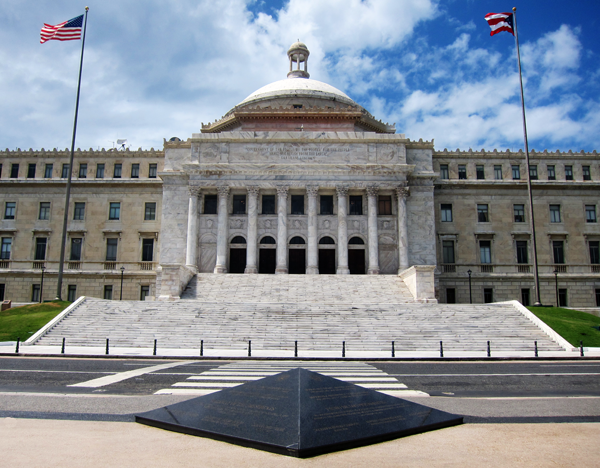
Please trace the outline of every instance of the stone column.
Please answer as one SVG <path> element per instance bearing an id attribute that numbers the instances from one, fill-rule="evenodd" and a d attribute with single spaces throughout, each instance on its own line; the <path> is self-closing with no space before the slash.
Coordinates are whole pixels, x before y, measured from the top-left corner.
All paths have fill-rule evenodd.
<path id="1" fill-rule="evenodd" d="M 285 186 L 277 186 L 277 202 L 278 224 L 277 236 L 276 257 L 276 274 L 288 274 L 287 259 L 287 200 L 289 187 Z"/>
<path id="2" fill-rule="evenodd" d="M 398 233 L 399 273 L 405 270 L 409 267 L 408 240 L 408 223 L 406 205 L 406 199 L 409 195 L 409 188 L 404 186 L 397 188 L 398 210 Z"/>
<path id="3" fill-rule="evenodd" d="M 368 203 L 368 246 L 369 264 L 367 274 L 379 274 L 379 262 L 378 239 L 377 208 L 377 202 L 378 188 L 373 186 L 371 187 L 367 187 Z"/>
<path id="4" fill-rule="evenodd" d="M 247 264 L 244 273 L 250 274 L 254 274 L 258 273 L 257 264 L 257 247 L 258 243 L 257 232 L 257 225 L 258 205 L 259 187 L 254 186 L 250 186 L 247 188 L 248 194 L 248 219 L 247 242 Z"/>
<path id="5" fill-rule="evenodd" d="M 228 225 L 228 201 L 230 188 L 227 186 L 218 187 L 218 222 L 217 245 L 217 250 L 216 265 L 213 273 L 227 273 Z"/>
<path id="6" fill-rule="evenodd" d="M 336 274 L 349 274 L 350 272 L 348 266 L 348 244 L 347 221 L 347 217 L 348 201 L 347 197 L 348 191 L 348 187 L 342 186 L 337 186 L 336 189 L 338 201 L 338 265 Z"/>
<path id="7" fill-rule="evenodd" d="M 306 188 L 308 199 L 308 263 L 306 271 L 306 274 L 319 274 L 318 265 L 318 256 L 317 233 L 317 208 L 318 186 L 307 186 Z"/>
<path id="8" fill-rule="evenodd" d="M 186 255 L 186 265 L 197 269 L 198 265 L 197 266 L 198 224 L 198 197 L 200 193 L 200 188 L 189 186 L 188 220 Z"/>

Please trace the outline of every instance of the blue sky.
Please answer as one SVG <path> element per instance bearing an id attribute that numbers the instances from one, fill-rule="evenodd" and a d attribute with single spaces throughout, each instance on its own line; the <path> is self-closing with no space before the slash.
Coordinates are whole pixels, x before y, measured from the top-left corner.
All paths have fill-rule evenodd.
<path id="1" fill-rule="evenodd" d="M 126 138 L 132 148 L 162 148 L 164 138 L 176 136 L 185 139 L 199 131 L 202 122 L 215 121 L 259 87 L 285 77 L 288 65 L 285 52 L 298 38 L 310 48 L 309 70 L 311 77 L 339 88 L 381 120 L 396 124 L 397 131 L 412 139 L 435 140 L 436 149 L 522 149 L 523 139 L 514 37 L 504 32 L 490 38 L 485 13 L 517 10 L 525 89 L 530 149 L 600 151 L 600 0 L 578 0 L 569 4 L 553 0 L 365 0 L 195 0 L 168 1 L 150 0 L 88 0 L 89 12 L 77 139 L 78 148 L 111 148 L 117 139 Z M 54 25 L 83 13 L 85 4 L 69 0 L 40 0 L 36 1 L 4 0 L 0 5 L 0 148 L 65 148 L 70 146 L 81 42 L 50 42 L 39 45 L 39 32 L 44 22 Z"/>

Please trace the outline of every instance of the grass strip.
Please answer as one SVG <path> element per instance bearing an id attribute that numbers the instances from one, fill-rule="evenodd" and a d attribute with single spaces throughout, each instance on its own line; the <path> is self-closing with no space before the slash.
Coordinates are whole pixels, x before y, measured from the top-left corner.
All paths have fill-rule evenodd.
<path id="1" fill-rule="evenodd" d="M 600 317 L 581 311 L 555 307 L 528 307 L 528 309 L 571 344 L 577 348 L 582 340 L 584 347 L 600 347 Z"/>
<path id="2" fill-rule="evenodd" d="M 25 341 L 67 307 L 72 303 L 65 301 L 54 301 L 40 304 L 35 304 L 17 307 L 0 312 L 0 342 L 5 341 L 16 341 L 18 337 L 23 341 Z"/>

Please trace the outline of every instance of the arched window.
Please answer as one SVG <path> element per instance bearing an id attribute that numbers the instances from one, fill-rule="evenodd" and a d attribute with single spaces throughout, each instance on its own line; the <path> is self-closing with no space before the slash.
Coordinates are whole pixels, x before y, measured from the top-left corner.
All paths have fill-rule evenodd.
<path id="1" fill-rule="evenodd" d="M 350 245 L 364 245 L 364 241 L 360 238 L 355 236 L 350 239 L 348 243 Z"/>
<path id="2" fill-rule="evenodd" d="M 323 237 L 319 242 L 320 245 L 334 245 L 335 243 L 335 241 L 330 237 Z"/>
<path id="3" fill-rule="evenodd" d="M 295 244 L 305 244 L 305 241 L 302 237 L 296 236 L 290 240 L 290 245 Z"/>
<path id="4" fill-rule="evenodd" d="M 274 238 L 270 236 L 265 236 L 260 240 L 260 244 L 276 244 L 276 242 Z"/>
<path id="5" fill-rule="evenodd" d="M 241 236 L 236 236 L 231 240 L 231 244 L 246 244 L 246 240 Z"/>

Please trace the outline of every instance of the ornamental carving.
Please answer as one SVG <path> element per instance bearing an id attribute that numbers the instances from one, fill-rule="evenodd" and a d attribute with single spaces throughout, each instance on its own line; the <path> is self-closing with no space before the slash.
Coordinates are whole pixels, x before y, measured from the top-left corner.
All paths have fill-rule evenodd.
<path id="1" fill-rule="evenodd" d="M 256 197 L 259 195 L 260 189 L 259 187 L 255 186 L 248 186 L 247 189 L 248 195 L 252 197 Z"/>
<path id="2" fill-rule="evenodd" d="M 196 198 L 200 195 L 201 191 L 201 188 L 197 186 L 190 186 L 188 187 L 189 193 L 189 195 L 191 198 L 196 197 Z"/>
<path id="3" fill-rule="evenodd" d="M 338 197 L 343 197 L 347 196 L 348 192 L 348 188 L 347 186 L 343 186 L 339 185 L 341 186 L 336 186 L 336 190 Z"/>
<path id="4" fill-rule="evenodd" d="M 228 186 L 218 186 L 217 189 L 218 195 L 220 199 L 223 198 L 227 199 L 229 195 L 230 189 L 230 187 Z"/>
<path id="5" fill-rule="evenodd" d="M 284 186 L 280 185 L 281 186 L 277 186 L 277 193 L 279 198 L 284 200 L 287 199 L 289 188 L 288 186 Z"/>
<path id="6" fill-rule="evenodd" d="M 376 197 L 378 194 L 378 187 L 374 186 L 370 186 L 366 188 L 366 192 L 369 197 Z"/>
<path id="7" fill-rule="evenodd" d="M 404 199 L 406 199 L 410 194 L 410 189 L 407 187 L 399 187 L 396 189 L 399 200 Z"/>
<path id="8" fill-rule="evenodd" d="M 317 186 L 306 186 L 306 192 L 309 198 L 312 197 L 316 197 L 318 194 L 319 187 Z"/>

